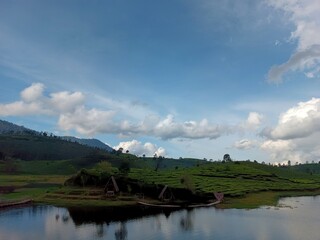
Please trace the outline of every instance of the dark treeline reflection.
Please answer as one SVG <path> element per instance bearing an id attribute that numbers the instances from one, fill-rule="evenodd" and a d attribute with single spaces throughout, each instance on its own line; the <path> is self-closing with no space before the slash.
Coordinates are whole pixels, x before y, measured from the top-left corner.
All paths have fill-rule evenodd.
<path id="1" fill-rule="evenodd" d="M 185 212 L 187 213 L 185 215 L 181 217 L 180 222 L 180 226 L 183 231 L 192 231 L 193 229 L 194 213 L 192 209 L 189 210 Z"/>
<path id="2" fill-rule="evenodd" d="M 271 240 L 275 239 L 310 240 L 319 239 L 320 205 L 320 197 L 300 197 L 281 199 L 277 207 L 264 207 L 252 210 L 234 209 L 199 208 L 193 209 L 182 209 L 173 211 L 159 208 L 148 208 L 135 206 L 123 208 L 59 208 L 51 206 L 32 206 L 0 211 L 0 239 L 17 239 L 21 240 L 40 239 L 105 240 L 121 240 L 138 239 L 151 240 L 160 239 L 175 240 L 198 239 L 214 239 L 218 240 L 233 239 L 258 239 Z"/>
<path id="3" fill-rule="evenodd" d="M 68 208 L 68 215 L 66 212 L 61 216 L 55 218 L 68 219 L 62 221 L 67 223 L 70 217 L 76 226 L 79 226 L 85 224 L 90 224 L 94 223 L 96 226 L 96 237 L 102 239 L 107 235 L 107 231 L 105 227 L 106 226 L 113 222 L 119 222 L 119 226 L 114 230 L 114 236 L 116 240 L 126 240 L 128 236 L 128 231 L 126 225 L 127 220 L 137 219 L 149 216 L 156 216 L 165 215 L 167 219 L 174 210 L 170 209 L 153 208 L 139 207 L 133 206 L 135 207 L 109 208 L 103 208 L 99 207 L 89 208 L 75 208 L 77 207 Z M 187 212 L 186 217 L 180 220 L 185 222 L 183 228 L 187 230 L 192 228 L 191 216 L 189 212 Z"/>
<path id="4" fill-rule="evenodd" d="M 139 207 L 133 206 L 134 207 L 111 208 L 101 208 L 97 207 L 93 208 L 78 208 L 74 207 L 72 208 L 68 208 L 69 215 L 72 220 L 76 226 L 82 225 L 83 224 L 87 224 L 94 223 L 98 225 L 104 224 L 108 224 L 112 222 L 125 222 L 129 220 L 141 218 L 148 216 L 154 215 L 163 214 L 168 218 L 174 210 L 168 209 Z"/>
<path id="5" fill-rule="evenodd" d="M 118 228 L 115 232 L 115 236 L 116 240 L 126 240 L 127 238 L 128 233 L 125 223 L 121 223 L 119 229 Z"/>

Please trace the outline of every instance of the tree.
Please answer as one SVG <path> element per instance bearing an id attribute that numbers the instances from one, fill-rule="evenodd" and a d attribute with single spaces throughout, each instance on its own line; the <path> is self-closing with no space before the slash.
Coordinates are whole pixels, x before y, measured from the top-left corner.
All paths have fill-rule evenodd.
<path id="1" fill-rule="evenodd" d="M 102 161 L 98 163 L 96 167 L 97 171 L 102 172 L 100 173 L 105 173 L 110 174 L 112 170 L 112 166 L 111 163 L 110 163 L 106 161 Z"/>
<path id="2" fill-rule="evenodd" d="M 191 191 L 192 192 L 194 192 L 195 188 L 195 186 L 191 177 L 192 176 L 185 174 L 187 175 L 183 175 L 180 180 L 181 184 L 185 186 L 185 188 Z"/>
<path id="3" fill-rule="evenodd" d="M 130 172 L 130 162 L 126 160 L 124 161 L 123 161 L 120 165 L 118 169 L 119 170 L 121 174 L 126 175 Z"/>
<path id="4" fill-rule="evenodd" d="M 159 156 L 157 159 L 156 156 L 157 156 L 155 153 L 154 158 L 154 160 L 157 160 L 155 168 L 155 172 L 156 170 L 157 172 L 160 167 L 164 158 L 165 157 Z"/>
<path id="5" fill-rule="evenodd" d="M 119 155 L 123 152 L 123 148 L 121 146 L 116 152 L 117 155 Z"/>
<path id="6" fill-rule="evenodd" d="M 229 154 L 225 154 L 223 157 L 223 161 L 226 162 L 231 162 L 232 160 Z"/>
<path id="7" fill-rule="evenodd" d="M 13 159 L 6 158 L 4 162 L 4 169 L 3 167 L 4 172 L 5 172 L 9 174 L 11 174 L 16 173 L 16 172 L 18 169 L 17 165 L 14 163 Z"/>
<path id="8" fill-rule="evenodd" d="M 0 153 L 0 160 L 5 160 L 5 154 L 1 152 Z"/>

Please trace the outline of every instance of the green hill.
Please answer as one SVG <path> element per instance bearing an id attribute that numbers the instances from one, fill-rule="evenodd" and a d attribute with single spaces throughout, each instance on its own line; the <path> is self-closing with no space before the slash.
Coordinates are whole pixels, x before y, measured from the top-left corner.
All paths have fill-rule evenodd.
<path id="1" fill-rule="evenodd" d="M 25 161 L 36 160 L 58 160 L 73 159 L 83 157 L 92 154 L 97 154 L 103 152 L 96 149 L 83 145 L 73 142 L 62 140 L 56 137 L 52 137 L 36 135 L 0 135 L 0 155 L 2 158 L 9 157 L 14 159 L 27 160 Z"/>

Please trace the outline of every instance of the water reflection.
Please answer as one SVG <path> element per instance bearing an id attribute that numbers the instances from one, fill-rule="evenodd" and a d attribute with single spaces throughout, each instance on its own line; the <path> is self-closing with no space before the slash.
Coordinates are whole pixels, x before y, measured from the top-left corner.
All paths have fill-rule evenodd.
<path id="1" fill-rule="evenodd" d="M 180 222 L 181 229 L 184 231 L 191 231 L 193 228 L 193 223 L 194 217 L 193 210 L 188 210 L 185 215 L 181 217 Z"/>
<path id="2" fill-rule="evenodd" d="M 121 222 L 119 227 L 120 228 L 115 231 L 115 236 L 116 240 L 126 240 L 127 238 L 128 233 L 125 223 Z"/>
<path id="3" fill-rule="evenodd" d="M 97 224 L 96 227 L 96 236 L 99 238 L 103 238 L 105 236 L 106 232 L 104 228 L 104 224 Z"/>
<path id="4" fill-rule="evenodd" d="M 171 212 L 164 212 L 160 209 L 144 209 L 140 208 L 110 209 L 97 208 L 89 209 L 73 208 L 67 209 L 48 206 L 37 206 L 5 211 L 0 211 L 0 239 L 44 239 L 48 240 L 61 239 L 83 240 L 88 239 L 112 239 L 119 240 L 142 239 L 165 239 L 169 240 L 202 239 L 251 239 L 266 240 L 279 239 L 308 240 L 319 239 L 318 232 L 318 224 L 320 220 L 320 197 L 304 197 L 302 198 L 290 198 L 281 200 L 278 208 L 268 207 L 252 210 L 219 210 L 212 208 L 204 208 Z"/>
<path id="5" fill-rule="evenodd" d="M 113 208 L 103 208 L 99 207 L 87 208 L 78 208 L 74 207 L 72 208 L 68 208 L 68 215 L 73 221 L 76 226 L 80 226 L 84 224 L 92 223 L 99 224 L 109 224 L 112 222 L 124 222 L 129 220 L 138 219 L 144 217 L 151 216 L 164 215 L 168 218 L 172 212 L 177 210 L 164 209 L 156 208 L 148 208 L 132 206 L 131 207 Z"/>

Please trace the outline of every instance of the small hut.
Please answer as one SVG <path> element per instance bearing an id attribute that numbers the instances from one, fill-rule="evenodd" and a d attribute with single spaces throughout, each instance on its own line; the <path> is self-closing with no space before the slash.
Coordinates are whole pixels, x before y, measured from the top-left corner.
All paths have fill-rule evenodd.
<path id="1" fill-rule="evenodd" d="M 108 181 L 106 185 L 105 186 L 104 191 L 106 195 L 106 196 L 111 197 L 109 196 L 114 196 L 118 191 L 119 193 L 119 188 L 115 179 L 113 176 L 111 176 Z"/>
<path id="2" fill-rule="evenodd" d="M 161 201 L 173 201 L 175 198 L 170 188 L 166 185 L 165 185 L 160 194 L 158 197 Z"/>
<path id="3" fill-rule="evenodd" d="M 224 194 L 220 192 L 214 192 L 214 195 L 217 200 L 217 201 L 222 202 L 224 198 Z"/>

